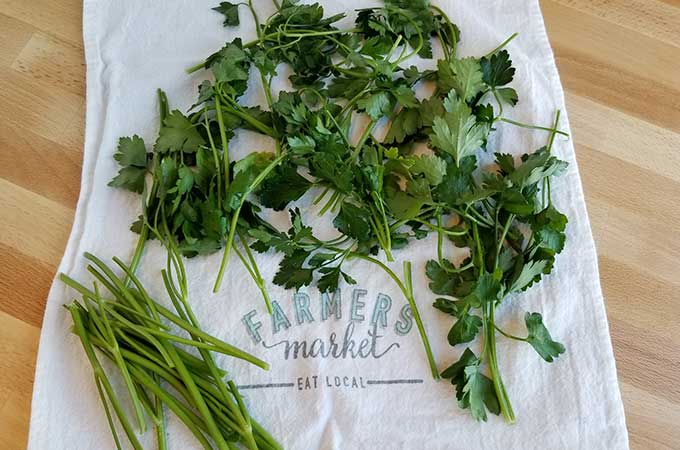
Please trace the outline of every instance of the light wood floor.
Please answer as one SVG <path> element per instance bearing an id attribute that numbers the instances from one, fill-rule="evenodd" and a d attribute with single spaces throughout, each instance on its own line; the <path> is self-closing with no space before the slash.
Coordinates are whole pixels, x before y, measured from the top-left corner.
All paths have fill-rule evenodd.
<path id="1" fill-rule="evenodd" d="M 542 5 L 567 96 L 568 107 L 589 210 L 600 257 L 600 269 L 633 450 L 680 449 L 680 194 L 680 0 L 543 0 Z M 84 65 L 81 32 L 81 0 L 0 0 L 0 229 L 0 449 L 22 450 L 26 445 L 35 357 L 45 299 L 67 239 L 78 195 L 84 128 Z"/>

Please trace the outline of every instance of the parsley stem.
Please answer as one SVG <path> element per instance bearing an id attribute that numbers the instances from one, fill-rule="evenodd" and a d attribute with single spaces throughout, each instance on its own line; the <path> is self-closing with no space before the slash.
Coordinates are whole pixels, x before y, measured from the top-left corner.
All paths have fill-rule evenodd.
<path id="1" fill-rule="evenodd" d="M 442 215 L 441 210 L 437 210 L 436 214 L 437 224 L 437 250 L 438 260 L 441 267 L 446 267 L 443 263 L 443 239 L 444 235 L 442 232 Z"/>
<path id="2" fill-rule="evenodd" d="M 237 231 L 240 240 L 243 244 L 246 253 L 245 257 L 241 251 L 239 251 L 237 246 L 234 246 L 234 250 L 237 255 L 255 282 L 263 297 L 268 313 L 272 315 L 272 309 L 271 302 L 264 280 L 261 275 L 245 238 L 241 232 Z"/>
<path id="3" fill-rule="evenodd" d="M 550 183 L 550 176 L 543 179 L 541 192 L 542 200 L 542 205 L 544 209 L 550 206 L 552 202 L 551 200 Z M 550 133 L 549 140 L 547 147 L 548 154 L 551 154 L 560 119 L 561 111 L 557 110 L 555 119 Z"/>
<path id="4" fill-rule="evenodd" d="M 492 228 L 495 226 L 492 222 L 470 205 L 467 205 L 464 213 L 463 214 L 466 218 L 470 219 L 475 222 L 488 228 Z M 471 211 L 476 217 L 476 219 L 469 215 L 466 211 Z"/>
<path id="5" fill-rule="evenodd" d="M 373 230 L 380 246 L 384 251 L 386 255 L 388 262 L 392 262 L 393 258 L 390 249 L 389 235 L 385 236 L 382 226 L 383 219 L 379 216 L 374 206 L 369 204 L 368 206 L 371 211 L 371 216 L 369 216 L 370 223 Z M 389 227 L 388 232 L 389 234 Z"/>
<path id="6" fill-rule="evenodd" d="M 484 253 L 482 249 L 478 228 L 477 224 L 473 222 L 472 224 L 473 236 L 475 244 L 475 250 L 473 255 L 473 259 L 477 259 L 477 263 L 475 265 L 478 270 L 478 279 L 480 279 L 485 271 L 484 257 Z"/>
<path id="7" fill-rule="evenodd" d="M 555 120 L 552 127 L 549 139 L 548 147 L 548 152 L 551 153 L 555 138 L 557 131 L 558 133 L 558 128 L 561 112 L 560 110 L 557 110 Z"/>
<path id="8" fill-rule="evenodd" d="M 360 72 L 347 69 L 344 68 L 334 64 L 333 68 L 344 75 L 348 75 L 357 78 L 369 79 L 373 77 L 371 74 L 367 72 Z"/>
<path id="9" fill-rule="evenodd" d="M 524 128 L 531 129 L 546 131 L 553 133 L 559 134 L 566 137 L 569 137 L 569 134 L 563 131 L 559 130 L 555 130 L 552 128 L 522 123 L 523 122 L 519 122 L 506 118 L 502 117 L 498 119 L 498 120 L 520 127 Z"/>
<path id="10" fill-rule="evenodd" d="M 147 206 L 145 198 L 146 194 L 146 183 L 142 198 L 142 207 L 143 213 L 141 230 L 130 265 L 131 271 L 134 274 L 141 260 L 142 254 L 148 239 L 149 229 L 146 219 Z M 159 104 L 159 118 L 161 125 L 162 125 L 169 113 L 169 108 L 167 96 L 163 90 L 157 88 L 157 93 Z M 148 198 L 153 198 L 155 195 L 158 188 L 158 184 L 154 178 L 150 194 Z M 157 163 L 157 156 L 155 152 L 152 160 L 154 165 Z M 131 279 L 126 278 L 123 284 L 128 285 Z"/>
<path id="11" fill-rule="evenodd" d="M 319 212 L 318 214 L 319 216 L 323 216 L 335 203 L 339 197 L 340 196 L 340 192 L 338 191 L 334 191 L 332 195 Z"/>
<path id="12" fill-rule="evenodd" d="M 223 151 L 223 163 L 225 192 L 228 189 L 230 182 L 229 172 L 230 168 L 230 164 L 228 144 L 224 122 L 222 113 L 222 109 L 220 105 L 220 95 L 215 95 L 215 107 L 221 142 Z M 216 168 L 219 172 L 220 167 Z"/>
<path id="13" fill-rule="evenodd" d="M 166 428 L 166 419 L 161 398 L 155 395 L 154 396 L 154 413 L 157 418 L 156 431 L 158 450 L 167 450 L 168 446 Z M 160 385 L 160 377 L 154 373 L 154 380 L 156 384 Z"/>
<path id="14" fill-rule="evenodd" d="M 71 304 L 66 307 L 71 314 L 74 324 L 74 332 L 79 338 L 86 354 L 93 368 L 96 384 L 102 387 L 113 409 L 131 444 L 135 450 L 144 450 L 136 436 L 116 396 L 112 386 L 101 365 L 95 353 L 84 324 L 84 319 L 82 316 L 82 312 L 76 304 Z M 102 397 L 102 402 L 106 401 L 106 397 Z"/>
<path id="15" fill-rule="evenodd" d="M 222 260 L 220 266 L 213 290 L 214 294 L 218 292 L 223 278 L 230 254 L 238 224 L 238 219 L 243 205 L 246 199 L 266 178 L 273 169 L 285 158 L 285 154 L 283 154 L 274 159 L 270 164 L 261 171 L 242 195 L 238 206 L 232 213 L 229 229 Z"/>
<path id="16" fill-rule="evenodd" d="M 384 234 L 381 232 L 384 241 L 382 247 L 385 252 L 388 261 L 391 262 L 393 261 L 391 250 L 391 230 L 382 198 L 380 196 L 376 191 L 372 191 L 371 196 L 377 208 L 379 215 L 376 215 L 376 224 L 381 223 L 384 228 Z M 374 207 L 370 205 L 372 212 L 374 211 Z"/>
<path id="17" fill-rule="evenodd" d="M 75 334 L 79 337 L 93 369 L 95 380 L 117 448 L 122 448 L 110 411 L 114 411 L 134 450 L 142 449 L 95 353 L 95 348 L 115 363 L 122 374 L 132 400 L 138 396 L 138 403 L 156 425 L 156 434 L 160 450 L 167 450 L 167 440 L 163 407 L 167 406 L 190 429 L 204 449 L 236 450 L 235 444 L 227 441 L 233 431 L 238 433 L 241 443 L 249 450 L 279 449 L 278 444 L 258 426 L 254 425 L 233 382 L 228 383 L 228 388 L 222 380 L 226 373 L 217 367 L 210 351 L 216 351 L 247 360 L 264 368 L 267 364 L 201 331 L 187 300 L 186 274 L 179 251 L 164 220 L 161 230 L 152 229 L 168 251 L 166 267 L 161 273 L 166 290 L 175 309 L 174 313 L 151 299 L 130 268 L 116 257 L 114 261 L 134 285 L 134 290 L 98 258 L 89 254 L 85 255 L 94 264 L 87 267 L 117 300 L 107 300 L 100 295 L 97 282 L 91 290 L 62 274 L 59 278 L 83 295 L 84 305 L 76 302 L 67 306 L 73 318 Z M 168 328 L 159 321 L 161 316 L 187 332 L 192 339 L 187 339 L 165 332 Z M 191 355 L 171 342 L 190 345 L 198 349 L 201 358 Z M 186 404 L 162 387 L 161 382 L 166 382 L 186 400 Z M 155 402 L 151 401 L 149 394 L 153 395 Z"/>
<path id="18" fill-rule="evenodd" d="M 404 271 L 404 284 L 399 278 L 388 266 L 381 261 L 373 257 L 356 252 L 350 252 L 347 257 L 354 258 L 358 258 L 372 263 L 380 267 L 389 276 L 390 276 L 404 295 L 410 306 L 424 347 L 432 375 L 436 381 L 440 378 L 436 363 L 431 348 L 417 305 L 414 298 L 411 273 L 411 265 L 410 261 L 404 261 L 403 265 Z"/>
<path id="19" fill-rule="evenodd" d="M 442 49 L 444 53 L 444 59 L 448 61 L 452 59 L 451 51 L 448 45 L 446 45 L 440 30 L 437 30 L 437 35 L 441 44 Z"/>
<path id="20" fill-rule="evenodd" d="M 138 240 L 131 260 L 130 267 L 133 273 L 135 272 L 140 262 L 146 243 L 148 239 L 149 228 L 144 220 L 142 226 Z M 126 286 L 130 281 L 129 278 L 126 278 L 125 282 Z"/>
<path id="21" fill-rule="evenodd" d="M 528 338 L 522 338 L 508 333 L 502 330 L 501 328 L 494 324 L 495 329 L 499 332 L 504 336 L 510 339 L 526 342 Z"/>
<path id="22" fill-rule="evenodd" d="M 105 313 L 101 315 L 101 321 L 108 335 L 108 339 L 111 346 L 111 350 L 113 357 L 112 359 L 120 371 L 132 403 L 136 418 L 141 432 L 146 432 L 146 425 L 140 397 L 133 383 L 127 366 L 120 353 L 120 350 L 114 336 L 111 325 Z M 94 289 L 96 303 L 103 310 L 103 302 L 99 293 L 98 286 L 95 281 L 93 285 Z"/>
<path id="23" fill-rule="evenodd" d="M 112 433 L 113 437 L 117 450 L 123 450 L 118 433 L 117 433 L 109 405 L 109 403 L 105 395 L 101 382 L 98 378 L 95 378 L 95 382 L 98 392 L 101 401 L 104 407 L 105 413 L 109 427 Z M 159 446 L 159 450 L 165 450 L 161 449 Z"/>
<path id="24" fill-rule="evenodd" d="M 489 223 L 483 216 L 481 221 L 477 218 L 470 215 L 460 210 L 452 208 L 452 211 L 460 215 L 460 216 L 465 218 L 471 222 L 476 224 L 485 228 L 493 228 L 494 224 Z"/>
<path id="25" fill-rule="evenodd" d="M 262 70 L 258 68 L 266 100 L 270 110 L 272 109 L 273 101 L 270 83 L 266 78 L 265 74 Z M 258 39 L 262 45 L 263 39 L 263 35 L 262 28 L 259 21 L 259 18 L 255 10 L 253 5 L 252 0 L 248 0 L 247 6 L 251 12 L 252 16 L 254 20 L 258 38 Z M 278 145 L 277 148 L 277 156 L 279 152 Z"/>
<path id="26" fill-rule="evenodd" d="M 357 28 L 353 29 L 345 30 L 312 31 L 307 31 L 303 30 L 296 32 L 278 31 L 274 33 L 259 36 L 258 39 L 249 42 L 243 45 L 244 49 L 253 47 L 265 41 L 278 41 L 282 37 L 297 37 L 302 38 L 318 36 L 327 36 L 346 33 L 361 32 L 361 30 Z M 202 69 L 206 69 L 207 61 L 202 62 L 197 64 L 186 69 L 186 73 L 190 74 Z"/>
<path id="27" fill-rule="evenodd" d="M 258 16 L 253 6 L 252 0 L 248 0 L 246 5 L 247 5 L 253 17 L 255 24 L 256 32 L 258 36 L 258 38 L 262 43 L 263 35 L 262 30 L 260 24 Z"/>
<path id="28" fill-rule="evenodd" d="M 390 230 L 393 231 L 408 223 L 413 221 L 427 225 L 426 221 L 423 220 L 418 217 L 414 218 L 404 219 L 394 222 L 390 227 Z M 424 215 L 436 209 L 436 206 L 431 205 L 420 210 L 419 215 L 420 216 Z M 429 224 L 433 227 L 435 225 Z"/>
<path id="29" fill-rule="evenodd" d="M 261 122 L 243 110 L 242 106 L 232 100 L 228 97 L 223 97 L 222 99 L 228 102 L 230 107 L 227 112 L 238 117 L 258 131 L 273 138 L 277 136 L 275 130 Z M 208 110 L 217 109 L 214 107 L 207 107 Z M 221 107 L 224 108 L 226 104 Z"/>
<path id="30" fill-rule="evenodd" d="M 453 236 L 463 236 L 467 234 L 468 230 L 455 231 L 446 228 L 439 225 L 435 225 L 425 220 L 417 218 L 412 218 L 414 219 L 409 219 L 405 222 L 416 222 L 424 225 L 429 228 L 433 231 L 435 231 L 444 235 Z M 398 225 L 401 222 L 397 222 Z"/>
<path id="31" fill-rule="evenodd" d="M 491 51 L 487 53 L 484 57 L 487 58 L 491 56 L 501 50 L 505 47 L 513 40 L 517 37 L 519 33 L 515 32 L 497 47 Z"/>
<path id="32" fill-rule="evenodd" d="M 346 196 L 340 193 L 340 194 L 333 203 L 330 210 L 333 214 L 338 209 L 344 200 L 345 197 Z"/>
<path id="33" fill-rule="evenodd" d="M 209 128 L 209 124 L 207 114 L 204 115 L 206 133 L 208 137 L 212 153 L 216 171 L 217 187 L 217 199 L 218 205 L 222 206 L 222 169 L 217 149 L 215 145 L 214 140 L 211 133 Z"/>
<path id="34" fill-rule="evenodd" d="M 496 251 L 494 263 L 494 269 L 498 268 L 500 253 L 503 247 L 504 242 L 507 234 L 512 223 L 515 218 L 515 214 L 509 214 L 508 218 L 502 231 L 501 235 L 496 244 Z"/>
<path id="35" fill-rule="evenodd" d="M 374 129 L 377 123 L 375 119 L 371 118 L 368 124 L 364 130 L 348 159 L 348 161 L 354 161 L 358 156 L 362 148 Z"/>
<path id="36" fill-rule="evenodd" d="M 498 366 L 496 350 L 496 343 L 495 334 L 496 330 L 494 318 L 495 302 L 490 302 L 488 306 L 488 311 L 484 314 L 486 338 L 485 341 L 485 351 L 488 359 L 489 369 L 495 390 L 499 403 L 501 412 L 507 422 L 511 424 L 515 422 L 515 415 L 502 379 Z"/>
<path id="37" fill-rule="evenodd" d="M 321 202 L 326 195 L 329 191 L 331 189 L 330 186 L 326 186 L 318 196 L 313 200 L 312 204 L 315 205 L 316 205 Z"/>
<path id="38" fill-rule="evenodd" d="M 402 35 L 398 35 L 393 44 L 391 48 L 388 52 L 385 57 L 386 60 L 389 60 L 394 52 L 399 46 L 399 43 L 400 45 L 402 39 Z M 403 56 L 403 53 L 402 55 L 399 56 Z"/>
<path id="39" fill-rule="evenodd" d="M 406 13 L 399 9 L 394 10 L 394 12 L 403 17 L 410 23 L 417 32 L 418 36 L 418 43 L 408 55 L 402 55 L 396 60 L 392 63 L 392 67 L 397 67 L 401 62 L 406 60 L 418 54 L 421 50 L 424 44 L 424 37 L 420 26 L 412 19 L 410 15 Z M 401 37 L 401 35 L 398 36 Z"/>
<path id="40" fill-rule="evenodd" d="M 201 418 L 179 401 L 176 397 L 165 390 L 159 384 L 155 383 L 151 377 L 142 370 L 135 369 L 136 375 L 140 383 L 152 392 L 164 402 L 168 407 L 194 435 L 205 450 L 213 450 L 212 446 L 204 434 L 205 427 L 201 422 Z M 181 385 L 181 380 L 175 384 Z"/>
<path id="41" fill-rule="evenodd" d="M 199 70 L 207 68 L 206 67 L 206 61 L 204 61 L 197 64 L 186 69 L 185 70 L 187 74 L 191 74 Z"/>
<path id="42" fill-rule="evenodd" d="M 500 98 L 495 88 L 492 88 L 491 91 L 494 98 L 499 108 L 499 112 L 497 117 L 493 120 L 497 120 L 503 117 L 503 103 Z"/>
<path id="43" fill-rule="evenodd" d="M 430 7 L 441 15 L 444 19 L 449 29 L 450 37 L 451 41 L 450 52 L 449 58 L 456 58 L 457 44 L 458 44 L 456 36 L 457 34 L 455 28 L 453 24 L 448 16 L 442 9 L 435 5 L 430 5 Z M 440 36 L 440 41 L 442 41 L 442 46 L 446 46 L 445 45 Z"/>
<path id="44" fill-rule="evenodd" d="M 176 310 L 182 319 L 187 320 L 195 327 L 199 327 L 198 323 L 187 301 L 187 294 L 186 277 L 180 255 L 171 236 L 168 236 L 169 244 L 170 249 L 168 253 L 168 259 L 174 259 L 179 272 L 177 277 L 180 287 L 181 296 L 178 298 L 171 294 L 177 289 L 167 289 Z M 228 391 L 222 379 L 220 372 L 215 363 L 212 354 L 205 349 L 198 348 L 200 354 L 205 362 L 222 398 L 222 402 L 235 412 L 237 407 L 232 400 L 232 396 L 236 397 L 237 405 L 239 402 L 238 397 L 238 392 L 233 388 Z M 239 403 L 238 408 L 241 415 L 235 414 L 235 417 L 240 426 L 245 431 L 244 437 L 248 443 L 248 448 L 256 450 L 256 446 L 251 445 L 253 440 L 252 433 L 247 419 L 243 417 L 243 409 Z M 173 278 L 172 273 L 169 271 L 163 273 L 164 282 L 166 283 L 166 287 L 172 283 Z M 192 339 L 201 342 L 205 342 L 200 336 L 190 333 Z M 169 270 L 172 266 L 168 263 Z"/>
<path id="45" fill-rule="evenodd" d="M 343 117 L 346 112 L 350 111 L 350 113 L 349 117 L 351 117 L 351 110 L 350 110 L 355 103 L 366 93 L 369 91 L 369 87 L 365 88 L 357 94 L 351 99 L 348 102 L 342 109 L 338 115 L 339 117 Z"/>
<path id="46" fill-rule="evenodd" d="M 161 89 L 157 89 L 157 93 L 159 101 L 160 122 L 162 125 L 169 113 L 169 109 L 167 95 Z"/>
<path id="47" fill-rule="evenodd" d="M 278 36 L 293 37 L 301 37 L 326 36 L 340 34 L 345 34 L 349 33 L 360 32 L 360 29 L 354 28 L 356 29 L 341 30 L 315 31 L 295 32 L 291 32 L 283 31 L 266 35 L 262 39 L 269 40 L 272 38 L 278 38 Z"/>

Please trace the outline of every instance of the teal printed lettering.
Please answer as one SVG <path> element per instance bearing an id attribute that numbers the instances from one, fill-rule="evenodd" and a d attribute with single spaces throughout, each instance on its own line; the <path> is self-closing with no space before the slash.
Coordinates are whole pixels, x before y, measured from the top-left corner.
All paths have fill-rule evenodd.
<path id="1" fill-rule="evenodd" d="M 273 334 L 275 334 L 280 330 L 282 326 L 286 329 L 290 328 L 291 324 L 289 320 L 281 308 L 277 301 L 272 301 L 272 322 Z"/>
<path id="2" fill-rule="evenodd" d="M 353 289 L 352 296 L 350 312 L 350 317 L 352 321 L 363 321 L 365 317 L 359 311 L 365 306 L 365 302 L 358 300 L 362 297 L 366 296 L 367 292 L 365 289 Z"/>
<path id="3" fill-rule="evenodd" d="M 391 309 L 392 303 L 392 298 L 385 294 L 380 293 L 376 301 L 373 312 L 371 320 L 371 324 L 375 326 L 380 322 L 380 328 L 387 328 L 387 312 Z"/>
<path id="4" fill-rule="evenodd" d="M 349 375 L 342 376 L 318 375 L 308 375 L 306 376 L 298 377 L 296 380 L 297 390 L 301 391 L 304 390 L 319 389 L 324 387 L 329 388 L 352 389 L 366 389 L 367 386 L 363 377 L 361 376 Z"/>
<path id="5" fill-rule="evenodd" d="M 339 289 L 333 292 L 332 297 L 327 293 L 321 293 L 321 320 L 323 321 L 327 320 L 330 315 L 335 315 L 335 320 L 340 320 L 342 315 L 341 310 L 341 292 Z"/>
<path id="6" fill-rule="evenodd" d="M 326 342 L 320 338 L 313 339 L 310 346 L 306 340 L 299 341 L 295 340 L 283 340 L 270 345 L 263 341 L 262 344 L 265 348 L 269 349 L 282 346 L 284 359 L 329 358 L 327 357 L 347 359 L 348 358 L 354 359 L 358 358 L 362 359 L 369 358 L 379 359 L 393 349 L 401 346 L 397 343 L 391 343 L 383 350 L 379 349 L 382 336 L 378 334 L 375 326 L 367 332 L 368 337 L 357 342 L 354 338 L 355 325 L 353 321 L 347 324 L 341 345 L 336 341 L 337 337 L 335 333 L 331 333 L 329 340 Z"/>
<path id="7" fill-rule="evenodd" d="M 253 309 L 242 317 L 242 322 L 245 326 L 248 333 L 255 342 L 256 344 L 261 341 L 261 337 L 258 331 L 262 326 L 262 323 L 259 321 L 253 321 L 252 319 L 256 314 L 256 310 Z"/>
<path id="8" fill-rule="evenodd" d="M 401 309 L 399 314 L 399 318 L 395 324 L 395 331 L 398 335 L 403 336 L 409 333 L 413 325 L 413 313 L 410 307 L 410 305 L 406 304 Z"/>
<path id="9" fill-rule="evenodd" d="M 293 300 L 295 312 L 296 321 L 298 325 L 302 324 L 306 321 L 310 323 L 314 321 L 313 317 L 309 309 L 310 304 L 310 300 L 309 296 L 305 293 L 298 292 L 294 295 Z"/>

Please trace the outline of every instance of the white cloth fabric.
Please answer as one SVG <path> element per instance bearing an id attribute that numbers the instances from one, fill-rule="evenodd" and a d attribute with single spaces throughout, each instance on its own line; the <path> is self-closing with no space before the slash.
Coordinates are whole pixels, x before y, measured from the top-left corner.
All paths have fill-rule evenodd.
<path id="1" fill-rule="evenodd" d="M 392 281 L 382 271 L 358 261 L 347 268 L 359 284 L 341 288 L 341 318 L 332 315 L 323 321 L 319 291 L 305 288 L 301 297 L 270 284 L 270 293 L 285 315 L 276 334 L 256 288 L 236 257 L 231 261 L 220 294 L 212 295 L 211 289 L 221 254 L 187 260 L 192 307 L 208 331 L 270 362 L 268 372 L 226 357 L 218 359 L 242 388 L 252 413 L 288 450 L 359 450 L 363 449 L 488 450 L 627 450 L 628 439 L 598 274 L 597 259 L 571 140 L 557 139 L 553 152 L 570 163 L 567 174 L 555 180 L 552 187 L 556 205 L 569 216 L 567 247 L 558 257 L 554 273 L 536 287 L 501 306 L 497 315 L 503 327 L 522 335 L 524 311 L 541 312 L 554 337 L 565 344 L 568 351 L 552 364 L 543 362 L 528 344 L 500 339 L 498 352 L 501 370 L 518 419 L 512 427 L 493 415 L 487 423 L 478 423 L 456 405 L 454 388 L 447 381 L 433 382 L 415 326 L 402 336 L 406 322 L 399 314 L 406 302 Z M 71 236 L 59 270 L 81 280 L 89 280 L 82 255 L 87 250 L 107 260 L 114 255 L 129 259 L 137 237 L 127 229 L 140 210 L 139 196 L 106 186 L 118 169 L 113 157 L 118 136 L 140 134 L 150 147 L 158 130 L 156 87 L 166 90 L 172 107 L 185 110 L 195 98 L 197 86 L 207 75 L 204 71 L 188 76 L 183 71 L 234 37 L 255 38 L 254 27 L 246 9 L 242 7 L 240 28 L 222 28 L 220 15 L 210 10 L 212 3 L 191 1 L 84 0 L 84 40 L 87 65 L 87 119 L 81 193 Z M 57 280 L 49 293 L 40 343 L 33 399 L 29 449 L 115 449 L 92 377 L 92 373 L 79 342 L 68 332 L 72 321 L 62 306 L 76 295 Z M 528 123 L 550 124 L 557 109 L 565 110 L 563 93 L 537 0 L 437 1 L 462 30 L 461 55 L 483 55 L 515 31 L 521 34 L 508 47 L 517 70 L 513 85 L 520 95 L 520 104 L 507 112 L 510 117 Z M 415 293 L 441 371 L 458 358 L 463 348 L 450 348 L 445 339 L 452 320 L 430 306 L 435 296 L 428 289 L 423 265 L 435 254 L 434 239 L 428 239 L 396 252 L 397 258 L 413 261 Z M 348 332 L 357 349 L 368 334 L 376 303 L 385 306 L 391 301 L 384 329 L 379 319 L 373 354 L 366 357 L 285 357 L 285 341 L 329 342 L 333 335 L 341 347 Z M 533 151 L 546 143 L 547 134 L 502 124 L 489 142 L 494 151 L 520 153 Z M 140 272 L 158 298 L 166 302 L 159 276 L 165 253 L 155 242 L 148 245 Z M 240 157 L 248 151 L 273 148 L 271 141 L 243 131 L 229 145 Z M 171 449 L 200 448 L 189 432 L 170 415 Z M 266 279 L 271 280 L 280 257 L 270 254 L 256 256 Z M 321 2 L 330 14 L 367 6 L 361 1 Z M 265 103 L 254 76 L 248 102 Z M 244 320 L 259 324 L 259 344 L 247 332 Z M 274 8 L 269 1 L 257 1 L 257 9 L 269 13 Z M 294 303 L 303 304 L 309 299 L 309 318 L 300 308 L 296 317 Z M 156 448 L 152 431 L 142 438 L 149 448 Z M 568 130 L 568 119 L 563 113 L 561 127 Z M 311 203 L 307 196 L 297 203 L 304 207 Z M 286 216 L 275 217 L 285 229 Z M 412 382 L 385 384 L 392 379 Z"/>

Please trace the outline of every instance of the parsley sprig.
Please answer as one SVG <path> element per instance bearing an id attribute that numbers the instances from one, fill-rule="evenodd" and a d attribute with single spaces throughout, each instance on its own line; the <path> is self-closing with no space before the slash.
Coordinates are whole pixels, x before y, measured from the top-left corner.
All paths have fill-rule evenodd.
<path id="1" fill-rule="evenodd" d="M 448 334 L 448 343 L 453 346 L 469 343 L 482 335 L 482 350 L 479 357 L 467 347 L 460 359 L 441 374 L 455 385 L 459 404 L 463 408 L 469 408 L 473 416 L 480 420 L 487 420 L 487 412 L 502 414 L 508 422 L 515 422 L 515 416 L 499 368 L 496 347 L 496 332 L 511 339 L 529 343 L 545 361 L 551 362 L 566 350 L 563 345 L 553 341 L 539 313 L 526 313 L 525 320 L 528 336 L 524 338 L 511 335 L 498 327 L 495 321 L 496 309 L 504 302 L 511 300 L 513 295 L 524 291 L 552 271 L 556 255 L 564 248 L 567 218 L 553 206 L 548 188 L 550 177 L 557 175 L 565 169 L 566 163 L 551 155 L 551 151 L 559 118 L 558 113 L 548 145 L 531 154 L 524 154 L 517 165 L 512 155 L 497 153 L 495 162 L 499 169 L 483 172 L 483 183 L 478 186 L 471 170 L 480 170 L 472 162 L 473 156 L 468 156 L 467 170 L 458 176 L 467 178 L 465 191 L 456 193 L 455 203 L 463 203 L 466 209 L 478 211 L 474 220 L 462 218 L 457 227 L 466 233 L 450 237 L 456 247 L 469 248 L 470 254 L 458 267 L 442 256 L 442 235 L 438 241 L 438 259 L 428 261 L 426 270 L 432 292 L 445 296 L 435 300 L 434 307 L 456 319 Z M 489 377 L 481 370 L 484 365 L 488 367 Z M 528 237 L 522 231 L 522 227 L 531 230 Z"/>

